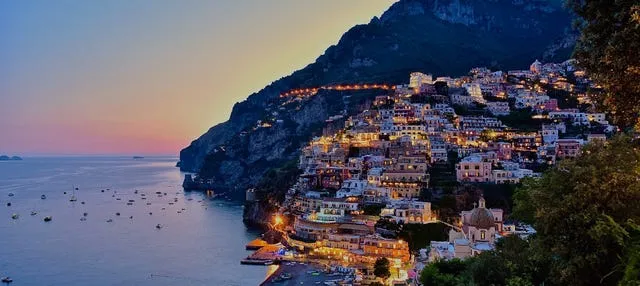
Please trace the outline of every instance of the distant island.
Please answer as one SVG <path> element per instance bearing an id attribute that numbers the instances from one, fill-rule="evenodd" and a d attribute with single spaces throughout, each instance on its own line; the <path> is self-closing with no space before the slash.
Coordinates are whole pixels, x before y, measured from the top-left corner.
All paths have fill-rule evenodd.
<path id="1" fill-rule="evenodd" d="M 142 156 L 133 156 L 133 159 L 144 159 L 144 157 Z"/>
<path id="2" fill-rule="evenodd" d="M 10 157 L 6 155 L 1 155 L 0 157 L 0 161 L 16 161 L 23 160 L 22 158 L 18 156 L 14 156 Z"/>

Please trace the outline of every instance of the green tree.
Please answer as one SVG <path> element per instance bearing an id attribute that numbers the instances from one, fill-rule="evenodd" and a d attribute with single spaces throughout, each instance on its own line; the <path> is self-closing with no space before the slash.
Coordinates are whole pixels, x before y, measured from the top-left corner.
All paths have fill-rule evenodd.
<path id="1" fill-rule="evenodd" d="M 506 280 L 509 274 L 507 269 L 506 260 L 496 252 L 492 251 L 489 251 L 477 256 L 470 265 L 469 268 L 470 275 L 475 285 L 483 286 L 486 285 L 506 285 Z"/>
<path id="2" fill-rule="evenodd" d="M 567 5 L 571 7 L 580 18 L 577 25 L 581 32 L 574 54 L 580 66 L 584 68 L 592 79 L 603 88 L 605 92 L 597 94 L 595 100 L 599 108 L 610 111 L 614 122 L 624 127 L 640 126 L 640 52 L 640 1 L 583 0 L 567 0 Z"/>
<path id="3" fill-rule="evenodd" d="M 545 172 L 542 177 L 536 180 L 526 180 L 515 197 L 516 212 L 533 222 L 537 231 L 536 242 L 541 254 L 552 256 L 550 276 L 557 284 L 572 285 L 591 285 L 595 283 L 606 285 L 616 285 L 623 277 L 627 268 L 631 273 L 636 269 L 634 249 L 634 234 L 637 229 L 635 222 L 640 221 L 640 181 L 640 145 L 629 136 L 616 136 L 606 144 L 589 145 L 584 148 L 582 155 L 573 160 L 565 160 L 559 163 L 557 167 Z"/>
<path id="4" fill-rule="evenodd" d="M 423 285 L 444 286 L 449 286 L 464 285 L 468 279 L 465 274 L 467 270 L 468 262 L 457 259 L 452 259 L 450 260 L 441 260 L 430 264 L 425 267 L 420 274 L 420 281 Z"/>
<path id="5" fill-rule="evenodd" d="M 374 274 L 375 276 L 383 279 L 387 279 L 391 276 L 390 269 L 390 263 L 388 259 L 383 257 L 377 259 L 374 265 Z"/>

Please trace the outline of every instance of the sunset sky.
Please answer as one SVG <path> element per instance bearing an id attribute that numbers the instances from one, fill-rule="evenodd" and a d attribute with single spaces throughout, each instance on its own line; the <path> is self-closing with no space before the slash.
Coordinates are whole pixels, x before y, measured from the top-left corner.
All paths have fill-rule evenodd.
<path id="1" fill-rule="evenodd" d="M 212 126 L 227 119 L 234 104 L 273 81 L 311 63 L 331 44 L 335 44 L 346 30 L 356 24 L 368 22 L 373 16 L 379 16 L 394 0 L 280 0 L 258 1 L 245 0 L 189 1 L 142 0 L 84 1 L 0 1 L 0 154 L 18 155 L 91 154 L 177 154 L 179 150 Z"/>

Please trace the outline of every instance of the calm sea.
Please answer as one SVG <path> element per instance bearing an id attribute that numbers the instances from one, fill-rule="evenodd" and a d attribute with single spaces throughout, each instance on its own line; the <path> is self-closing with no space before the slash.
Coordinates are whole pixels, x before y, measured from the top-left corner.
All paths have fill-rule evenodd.
<path id="1" fill-rule="evenodd" d="M 147 158 L 135 160 L 130 157 L 113 158 L 94 157 L 90 158 L 27 158 L 23 161 L 0 161 L 0 276 L 11 276 L 14 280 L 13 285 L 256 285 L 265 279 L 268 271 L 274 271 L 273 267 L 239 265 L 239 261 L 250 253 L 243 249 L 245 244 L 259 234 L 246 229 L 242 222 L 242 206 L 236 203 L 209 199 L 199 192 L 185 193 L 180 188 L 183 175 L 174 165 L 178 158 Z M 69 202 L 74 185 L 78 187 L 76 202 Z M 52 222 L 43 222 L 44 216 L 53 216 Z M 19 219 L 12 219 L 12 214 L 19 214 Z M 163 225 L 161 229 L 156 228 L 157 223 Z M 134 201 L 132 205 L 127 205 L 130 199 Z M 86 220 L 81 220 L 86 211 Z M 160 198 L 155 192 L 163 193 Z"/>

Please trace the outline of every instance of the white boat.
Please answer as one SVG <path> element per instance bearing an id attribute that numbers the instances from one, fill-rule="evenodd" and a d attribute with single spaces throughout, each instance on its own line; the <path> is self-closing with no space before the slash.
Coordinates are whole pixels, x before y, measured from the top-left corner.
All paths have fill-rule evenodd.
<path id="1" fill-rule="evenodd" d="M 5 283 L 9 283 L 13 282 L 12 278 L 11 278 L 7 276 L 8 277 L 2 277 L 0 280 L 1 282 Z"/>

